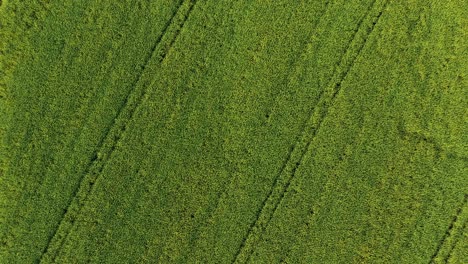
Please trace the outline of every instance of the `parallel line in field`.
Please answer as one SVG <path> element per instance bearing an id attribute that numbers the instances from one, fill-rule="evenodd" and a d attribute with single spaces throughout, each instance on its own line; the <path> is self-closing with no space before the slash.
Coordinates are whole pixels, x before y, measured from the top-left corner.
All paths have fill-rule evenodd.
<path id="1" fill-rule="evenodd" d="M 460 238 L 458 238 L 458 239 L 454 241 L 449 250 L 447 255 L 444 260 L 446 262 L 444 263 L 449 263 L 449 261 L 452 256 L 452 254 L 455 248 L 459 242 L 460 240 Z M 460 231 L 461 232 L 466 229 L 468 223 L 468 219 L 465 219 Z"/>
<path id="2" fill-rule="evenodd" d="M 320 195 L 315 203 L 310 210 L 309 215 L 307 215 L 305 221 L 302 225 L 302 227 L 298 236 L 299 237 L 306 235 L 307 227 L 312 226 L 315 215 L 321 208 L 326 202 L 330 198 L 326 195 L 332 192 L 326 187 L 336 183 L 337 179 L 332 177 L 332 178 L 326 180 L 321 189 L 323 194 Z M 350 158 L 350 157 L 343 152 L 340 156 L 339 159 L 329 171 L 334 171 Z M 359 132 L 355 134 L 358 135 L 352 142 L 347 144 L 343 151 L 346 151 L 346 148 L 351 147 L 355 147 L 356 142 L 364 128 L 365 127 L 361 124 Z M 283 259 L 288 259 L 292 249 L 293 248 L 289 247 L 285 251 L 284 256 L 283 254 Z"/>
<path id="3" fill-rule="evenodd" d="M 80 187 L 76 190 L 72 199 L 64 213 L 60 222 L 54 233 L 49 240 L 40 258 L 41 262 L 49 260 L 53 262 L 60 251 L 70 232 L 72 227 L 95 183 L 109 158 L 114 151 L 117 144 L 126 130 L 128 121 L 132 119 L 136 110 L 141 103 L 146 93 L 148 83 L 144 82 L 142 78 L 145 73 L 145 70 L 152 60 L 161 63 L 165 58 L 179 35 L 181 29 L 184 25 L 193 7 L 195 1 L 187 0 L 181 3 L 167 23 L 151 49 L 141 69 L 139 76 L 132 85 L 133 89 L 130 91 L 122 105 L 118 109 L 116 117 L 111 125 L 105 133 L 105 135 L 99 143 L 97 149 L 88 165 L 80 182 Z M 168 32 L 174 32 L 170 35 Z"/>
<path id="4" fill-rule="evenodd" d="M 452 219 L 442 238 L 439 242 L 436 249 L 429 262 L 429 264 L 431 263 L 435 263 L 435 259 L 439 257 L 439 256 L 443 251 L 444 245 L 445 245 L 450 242 L 447 240 L 456 233 L 455 226 L 458 221 L 460 221 L 463 209 L 467 206 L 468 202 L 468 194 L 465 194 L 461 205 L 457 210 Z M 444 258 L 444 262 L 447 263 L 458 241 L 454 241 L 449 247 L 450 247 L 448 251 L 446 256 Z M 465 221 L 461 230 L 466 226 L 466 223 L 467 219 L 465 219 Z"/>
<path id="5" fill-rule="evenodd" d="M 256 213 L 256 219 L 250 225 L 246 236 L 244 236 L 240 246 L 236 252 L 232 261 L 232 263 L 236 262 L 237 258 L 241 254 L 242 250 L 245 246 L 248 237 L 255 225 L 259 218 L 263 208 L 265 207 L 269 197 L 271 197 L 273 193 L 274 188 L 278 183 L 278 181 L 282 173 L 286 168 L 290 160 L 294 150 L 296 146 L 299 141 L 299 135 L 295 142 L 290 146 L 285 158 L 274 178 L 274 182 L 272 187 L 271 187 L 266 199 L 263 200 L 261 205 Z M 317 27 L 320 23 L 322 19 L 328 11 L 329 3 L 331 1 L 326 1 L 324 11 L 314 26 Z M 305 128 L 307 121 L 302 125 L 301 131 L 305 130 Z M 224 188 L 223 194 L 227 193 L 227 188 Z M 301 54 L 301 55 L 305 53 L 306 49 L 304 49 Z M 232 179 L 229 185 L 232 185 L 233 180 Z M 296 62 L 296 67 L 298 67 L 298 62 Z M 297 59 L 299 60 L 301 56 Z"/>
<path id="6" fill-rule="evenodd" d="M 333 106 L 333 102 L 341 88 L 341 84 L 345 79 L 348 73 L 353 66 L 380 18 L 383 10 L 388 2 L 385 0 L 378 9 L 379 13 L 371 18 L 372 25 L 367 28 L 364 33 L 359 33 L 363 30 L 362 24 L 369 16 L 377 1 L 375 0 L 358 23 L 356 30 L 340 60 L 339 66 L 331 79 L 326 91 L 320 93 L 319 102 L 312 110 L 307 122 L 306 128 L 300 133 L 302 134 L 300 142 L 296 142 L 287 161 L 287 165 L 281 170 L 269 194 L 263 202 L 254 222 L 250 226 L 248 232 L 236 254 L 233 263 L 247 263 L 261 235 L 268 225 L 279 205 L 283 199 L 295 175 L 298 168 L 301 164 L 316 134 L 328 113 L 328 109 Z M 296 151 L 300 153 L 298 159 L 292 159 Z M 283 173 L 290 167 L 292 167 L 289 173 Z M 301 149 L 297 148 L 298 145 L 306 145 Z M 358 38 L 362 34 L 361 40 Z M 311 131 L 308 135 L 307 131 Z"/>
<path id="7" fill-rule="evenodd" d="M 293 144 L 293 145 L 288 152 L 287 156 L 279 170 L 276 177 L 275 176 L 275 181 L 273 186 L 267 195 L 267 198 L 263 200 L 261 205 L 257 211 L 256 214 L 256 219 L 250 225 L 247 233 L 246 236 L 244 236 L 240 246 L 236 252 L 233 259 L 231 263 L 239 263 L 238 259 L 241 254 L 246 247 L 248 242 L 248 239 L 253 232 L 254 232 L 254 228 L 256 227 L 264 209 L 267 205 L 268 200 L 273 194 L 275 188 L 274 188 L 278 183 L 280 176 L 284 170 L 285 170 L 291 159 L 294 149 L 296 146 L 296 144 Z M 248 263 L 247 262 L 250 256 L 248 256 L 244 263 Z"/>
<path id="8" fill-rule="evenodd" d="M 92 105 L 95 105 L 98 100 L 103 98 L 98 97 L 99 87 L 104 85 L 96 85 L 86 96 L 86 98 L 91 98 L 85 100 L 84 103 L 79 106 L 77 113 L 85 112 L 90 109 Z M 114 124 L 116 118 L 113 119 L 111 124 L 104 130 L 103 136 L 99 140 L 96 145 L 96 149 L 100 149 L 103 143 L 105 138 Z M 82 131 L 78 131 L 71 141 L 69 149 L 74 149 L 79 139 L 79 136 Z M 113 63 L 106 69 L 101 68 L 96 74 L 101 75 L 108 76 L 112 69 Z M 135 80 L 131 83 L 130 87 L 134 87 L 141 75 L 143 68 L 137 72 Z M 69 51 L 73 49 L 73 46 L 65 45 L 64 49 L 61 52 L 62 56 L 65 56 Z M 54 68 L 49 72 L 55 72 L 61 67 L 63 67 L 58 60 Z M 85 169 L 87 169 L 95 158 L 95 153 L 93 153 L 93 156 L 86 165 Z M 89 121 L 89 117 L 93 111 L 89 111 L 84 119 L 85 123 Z M 108 63 L 112 61 L 113 57 L 109 56 L 102 63 Z M 123 43 L 123 38 L 116 41 L 120 49 Z M 124 104 L 121 104 L 118 109 L 116 116 L 118 116 L 122 109 Z M 39 186 L 44 186 L 45 176 L 40 180 Z M 149 52 L 147 58 L 144 59 L 146 65 L 150 57 L 152 52 Z M 87 25 L 92 22 L 86 22 L 86 19 L 83 20 L 86 26 Z M 72 197 L 73 198 L 78 190 L 74 190 Z M 105 78 L 100 79 L 101 84 L 104 82 Z M 89 9 L 95 8 L 95 6 L 90 5 Z M 47 109 L 41 111 L 44 113 L 49 109 Z M 83 130 L 84 125 L 80 128 Z M 79 29 L 75 29 L 76 32 Z M 150 49 L 154 51 L 154 48 Z M 83 172 L 86 174 L 86 170 Z M 50 237 L 48 241 L 50 241 Z"/>
<path id="9" fill-rule="evenodd" d="M 364 41 L 358 50 L 356 54 L 354 59 L 352 60 L 352 64 L 348 67 L 344 74 L 336 85 L 337 85 L 336 89 L 332 96 L 331 100 L 334 100 L 340 90 L 341 83 L 343 82 L 347 75 L 349 71 L 354 65 L 359 55 L 364 47 L 367 40 L 374 28 L 382 13 L 381 10 L 378 15 L 374 17 L 374 21 L 372 26 L 366 36 Z M 306 146 L 303 151 L 301 155 L 300 160 L 293 168 L 293 176 L 303 159 L 309 147 L 312 142 L 313 138 L 307 142 Z M 326 116 L 326 114 L 321 117 L 316 129 L 314 131 L 312 136 L 315 136 L 321 125 Z M 291 183 L 292 176 L 287 183 L 285 190 L 282 195 L 280 202 L 284 197 L 286 191 Z M 382 9 L 384 9 L 387 2 L 385 1 Z M 327 108 L 329 108 L 334 105 L 330 104 Z M 275 212 L 277 207 L 280 204 L 278 203 L 275 208 Z M 271 220 L 273 215 L 272 213 L 269 220 Z M 362 20 L 359 24 L 359 28 L 361 26 Z"/>
<path id="10" fill-rule="evenodd" d="M 227 182 L 228 183 L 222 186 L 225 186 L 221 192 L 218 192 L 218 194 L 215 201 L 215 207 L 209 212 L 207 223 L 209 223 L 214 216 L 215 211 L 219 208 L 220 204 L 220 202 L 225 196 L 230 186 L 232 186 L 232 185 L 234 181 L 234 177 L 231 177 L 231 180 Z M 283 162 L 278 173 L 279 175 L 281 171 L 283 171 L 287 164 L 294 148 L 294 144 L 292 145 L 291 145 L 286 158 Z M 305 52 L 306 51 L 305 47 L 302 47 L 301 50 L 300 54 L 294 61 L 293 59 L 292 65 L 296 65 L 295 66 L 290 68 L 297 68 L 300 58 Z M 330 1 L 327 0 L 324 5 L 324 11 L 321 16 L 313 26 L 316 27 L 321 19 L 325 14 L 328 7 Z M 200 235 L 196 235 L 196 240 L 198 240 Z M 188 250 L 192 250 L 194 243 L 191 248 Z M 289 72 L 288 77 L 292 71 L 289 71 Z M 255 213 L 258 215 L 259 212 Z M 260 208 L 264 207 L 262 205 Z M 238 252 L 236 252 L 237 256 Z M 277 96 L 276 94 L 275 99 Z M 276 176 L 275 179 L 277 178 Z"/>
<path id="11" fill-rule="evenodd" d="M 18 143 L 18 147 L 16 153 L 22 154 L 27 152 L 26 149 L 31 147 L 33 143 L 33 138 L 36 134 L 38 126 L 31 121 L 31 118 L 27 118 L 25 132 L 21 137 Z M 24 159 L 24 155 L 15 155 L 13 154 L 9 160 L 8 164 L 17 164 L 20 160 Z M 42 117 L 46 113 L 48 109 L 49 105 L 43 103 L 39 108 L 38 115 Z M 28 163 L 22 166 L 29 169 L 25 173 L 25 175 L 29 175 L 32 168 L 32 163 L 35 159 L 30 159 Z M 42 9 L 41 12 L 46 12 L 45 15 L 50 11 L 46 4 L 42 2 L 38 2 L 38 3 Z M 21 207 L 16 207 L 11 214 L 13 219 L 17 218 Z M 18 194 L 17 199 L 14 199 L 16 203 L 20 202 L 26 194 L 23 189 L 23 194 Z M 55 66 L 50 70 L 48 70 L 48 73 L 53 72 L 58 67 L 59 61 L 56 61 L 53 65 Z M 43 186 L 44 177 L 40 178 L 38 186 Z M 6 232 L 1 234 L 0 235 L 1 236 L 10 231 L 8 225 L 5 225 Z M 24 186 L 23 181 L 20 181 L 20 185 Z M 17 189 L 22 190 L 23 186 Z M 0 181 L 5 179 L 0 177 Z M 73 28 L 73 31 L 76 31 L 76 28 Z M 46 82 L 46 84 L 49 80 L 49 76 Z M 36 125 L 36 129 L 32 128 Z M 8 167 L 3 171 L 7 171 Z M 3 180 L 0 183 L 3 184 Z"/>

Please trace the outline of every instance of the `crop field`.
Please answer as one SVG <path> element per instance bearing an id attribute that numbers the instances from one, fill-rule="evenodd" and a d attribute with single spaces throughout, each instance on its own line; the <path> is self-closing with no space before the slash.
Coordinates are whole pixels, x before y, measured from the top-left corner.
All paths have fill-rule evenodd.
<path id="1" fill-rule="evenodd" d="M 0 263 L 285 263 L 292 264 L 379 263 L 412 264 L 421 263 L 468 264 L 468 0 L 86 0 L 0 0 Z"/>

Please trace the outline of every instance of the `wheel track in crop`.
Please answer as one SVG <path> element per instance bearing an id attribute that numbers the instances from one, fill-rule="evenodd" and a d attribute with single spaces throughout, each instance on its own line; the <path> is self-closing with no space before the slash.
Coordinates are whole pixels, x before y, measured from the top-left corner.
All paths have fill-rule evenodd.
<path id="1" fill-rule="evenodd" d="M 468 221 L 467 216 L 468 212 L 463 212 L 468 210 L 468 194 L 465 194 L 463 200 L 461 204 L 457 209 L 455 214 L 454 214 L 448 227 L 445 231 L 443 236 L 441 240 L 437 244 L 436 250 L 431 257 L 429 264 L 434 263 L 440 258 L 443 258 L 443 263 L 447 263 L 450 258 L 455 247 L 458 241 L 456 238 L 452 240 L 450 238 L 458 233 L 463 231 L 466 227 Z M 460 224 L 458 223 L 463 222 Z"/>
<path id="2" fill-rule="evenodd" d="M 104 136 L 98 145 L 94 154 L 84 172 L 78 188 L 75 192 L 58 225 L 43 251 L 40 258 L 40 262 L 45 263 L 54 262 L 68 237 L 77 218 L 86 202 L 87 198 L 92 191 L 94 184 L 98 178 L 115 149 L 117 144 L 127 129 L 128 121 L 132 119 L 135 112 L 143 100 L 147 91 L 147 87 L 151 84 L 151 79 L 145 80 L 144 78 L 148 68 L 151 63 L 157 65 L 161 64 L 165 59 L 169 51 L 177 39 L 197 0 L 184 0 L 178 7 L 166 24 L 159 37 L 158 37 L 145 60 L 139 75 L 131 86 L 133 87 L 122 104 L 118 108 L 116 116 L 108 130 L 104 132 Z"/>
<path id="3" fill-rule="evenodd" d="M 229 187 L 234 183 L 235 177 L 231 177 L 229 181 L 229 178 L 224 185 L 223 183 L 224 188 L 218 193 L 215 199 L 215 205 L 212 210 L 208 212 L 207 223 L 211 222 L 214 217 L 215 217 L 215 213 L 218 209 L 220 205 L 221 200 L 227 195 Z M 285 165 L 286 166 L 292 152 L 294 145 L 292 145 L 289 149 L 287 157 L 283 162 L 278 173 L 278 174 L 285 169 Z M 307 43 L 305 43 L 301 50 L 300 55 L 293 62 L 292 64 L 296 69 L 299 65 L 300 57 L 305 53 L 306 49 L 305 47 Z M 321 19 L 326 12 L 325 12 L 328 8 L 330 1 L 326 1 L 324 5 L 323 11 L 321 16 L 314 25 L 315 28 L 319 24 Z M 195 231 L 195 240 L 198 240 L 200 236 L 200 231 Z M 189 251 L 193 250 L 194 243 L 190 248 Z M 206 228 L 206 225 L 202 226 Z M 288 72 L 291 73 L 292 71 Z"/>
<path id="4" fill-rule="evenodd" d="M 379 1 L 375 0 L 367 11 L 365 15 L 361 18 L 353 35 L 340 59 L 339 64 L 325 89 L 320 92 L 318 103 L 311 110 L 305 126 L 301 133 L 300 139 L 294 143 L 280 171 L 276 176 L 274 183 L 259 209 L 255 219 L 249 227 L 248 231 L 234 257 L 232 263 L 247 263 L 249 260 L 262 234 L 268 225 L 279 205 L 283 199 L 293 179 L 320 127 L 328 113 L 328 109 L 333 106 L 334 100 L 341 89 L 341 85 L 362 51 L 370 35 L 373 31 L 382 14 L 389 0 Z"/>

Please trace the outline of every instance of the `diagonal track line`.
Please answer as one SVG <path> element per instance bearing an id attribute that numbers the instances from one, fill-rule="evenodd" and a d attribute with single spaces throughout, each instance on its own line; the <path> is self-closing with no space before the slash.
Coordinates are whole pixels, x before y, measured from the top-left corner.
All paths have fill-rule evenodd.
<path id="1" fill-rule="evenodd" d="M 460 238 L 455 241 L 454 241 L 449 250 L 447 255 L 444 259 L 445 263 L 449 263 L 450 258 L 451 260 L 452 254 L 453 252 L 458 243 L 459 243 L 460 239 Z M 459 232 L 462 232 L 467 229 L 466 228 L 468 223 L 468 219 L 465 219 L 465 220 L 460 230 L 462 230 Z"/>
<path id="2" fill-rule="evenodd" d="M 195 0 L 186 0 L 181 3 L 168 22 L 160 35 L 154 44 L 149 54 L 146 59 L 138 77 L 132 85 L 133 89 L 129 93 L 122 105 L 119 108 L 115 119 L 99 143 L 97 149 L 88 165 L 80 182 L 80 187 L 76 190 L 72 199 L 65 211 L 59 224 L 44 249 L 40 258 L 40 262 L 48 261 L 53 262 L 69 234 L 72 227 L 88 196 L 91 192 L 95 182 L 102 171 L 104 166 L 115 149 L 116 144 L 122 137 L 127 128 L 127 122 L 132 119 L 136 110 L 141 103 L 147 91 L 146 87 L 149 84 L 143 80 L 144 75 L 149 64 L 153 61 L 157 64 L 162 63 L 178 37 L 195 4 Z"/>
<path id="3" fill-rule="evenodd" d="M 354 65 L 365 44 L 366 40 L 367 42 L 368 37 L 373 30 L 375 25 L 376 24 L 380 17 L 382 12 L 380 12 L 378 16 L 375 18 L 375 22 L 373 22 L 373 26 L 371 27 L 369 32 L 368 32 L 364 41 L 358 50 L 355 57 L 352 62 L 352 63 L 348 68 L 345 73 L 340 79 L 338 83 L 336 83 L 336 89 L 333 94 L 331 101 L 333 101 L 340 90 L 340 86 L 346 77 L 349 71 Z M 312 142 L 313 138 L 316 134 L 320 127 L 326 115 L 327 114 L 324 114 L 319 121 L 317 127 L 313 132 L 311 140 L 307 142 L 306 146 L 301 154 L 301 156 L 299 160 L 295 165 L 292 170 L 293 177 L 297 169 L 301 163 L 309 147 Z M 284 189 L 281 199 L 284 198 L 284 194 L 285 192 L 288 188 L 291 182 L 292 176 Z M 275 212 L 277 207 L 279 203 L 275 205 Z M 273 215 L 273 214 L 272 214 L 269 219 L 270 221 Z M 331 104 L 328 108 L 332 106 Z"/>
<path id="4" fill-rule="evenodd" d="M 220 193 L 219 191 L 215 201 L 215 205 L 213 209 L 209 212 L 209 214 L 207 222 L 211 221 L 213 218 L 216 210 L 219 208 L 221 200 L 223 199 L 228 191 L 229 187 L 232 186 L 233 182 L 234 182 L 234 178 L 231 178 L 231 180 L 226 182 L 227 183 Z M 286 159 L 283 162 L 281 167 L 277 174 L 278 175 L 284 170 L 291 156 L 292 152 L 294 148 L 294 144 L 289 148 Z M 300 58 L 305 52 L 306 48 L 304 47 L 307 45 L 303 45 L 302 50 L 299 56 L 294 60 L 292 64 L 296 66 L 291 68 L 297 68 L 299 64 Z M 326 12 L 325 12 L 328 8 L 329 2 L 331 1 L 327 0 L 324 5 L 322 15 L 317 21 L 317 23 L 314 23 L 313 26 L 317 26 L 322 18 Z M 198 239 L 199 235 L 198 233 L 195 238 Z M 292 71 L 293 70 L 290 70 L 288 76 L 289 76 Z M 191 251 L 192 247 L 193 249 L 194 243 L 190 249 Z M 269 196 L 272 194 L 270 193 L 267 195 Z M 262 205 L 260 208 L 263 208 L 263 203 Z M 275 179 L 277 178 L 276 176 Z"/>
<path id="5" fill-rule="evenodd" d="M 468 203 L 468 194 L 465 194 L 463 201 L 461 205 L 457 210 L 444 234 L 442 238 L 439 242 L 437 246 L 436 250 L 431 257 L 429 264 L 434 263 L 439 256 L 443 255 L 444 250 L 444 246 L 448 244 L 452 244 L 447 240 L 456 233 L 456 225 L 458 221 L 463 221 L 462 217 L 462 213 L 464 209 Z M 449 247 L 447 254 L 444 258 L 444 263 L 448 263 L 448 261 L 451 256 L 452 252 L 456 245 L 457 241 L 454 241 L 452 245 L 448 245 Z M 465 222 L 462 226 L 462 231 L 466 224 L 466 218 Z"/>
<path id="6" fill-rule="evenodd" d="M 244 263 L 248 262 L 256 244 L 260 238 L 261 235 L 268 225 L 282 200 L 294 177 L 298 168 L 302 162 L 312 142 L 328 112 L 328 111 L 341 88 L 341 84 L 344 80 L 357 59 L 380 18 L 382 13 L 389 1 L 384 1 L 379 9 L 379 13 L 375 16 L 370 16 L 371 10 L 377 5 L 375 0 L 371 6 L 359 22 L 355 33 L 340 60 L 339 66 L 336 70 L 327 87 L 327 91 L 322 91 L 317 106 L 313 108 L 307 123 L 306 129 L 301 132 L 301 140 L 294 145 L 292 151 L 274 183 L 269 194 L 263 202 L 258 212 L 255 220 L 251 225 L 234 258 L 233 263 Z M 365 21 L 371 23 L 370 27 L 367 25 L 363 26 L 363 23 L 369 16 L 372 21 Z M 300 152 L 299 157 L 294 159 L 296 152 Z M 306 145 L 300 150 L 301 145 L 297 144 Z M 285 173 L 287 169 L 291 173 Z M 281 177 L 284 173 L 287 176 Z M 309 135 L 306 131 L 310 131 Z M 361 33 L 364 29 L 366 31 Z"/>

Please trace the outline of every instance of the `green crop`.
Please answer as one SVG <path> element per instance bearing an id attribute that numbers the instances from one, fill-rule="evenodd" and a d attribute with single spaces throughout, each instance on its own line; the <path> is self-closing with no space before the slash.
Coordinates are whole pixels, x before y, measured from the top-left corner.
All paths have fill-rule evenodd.
<path id="1" fill-rule="evenodd" d="M 467 98 L 468 48 L 468 2 L 460 0 L 438 1 L 434 0 L 236 1 L 221 0 L 21 1 L 0 1 L 0 263 L 468 263 L 468 128 Z"/>

